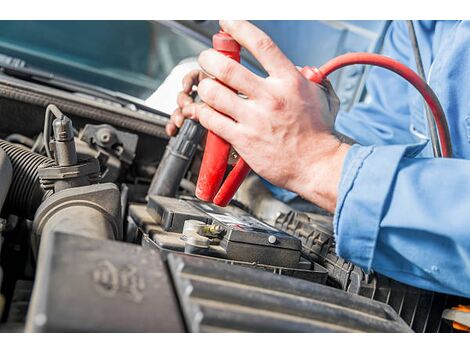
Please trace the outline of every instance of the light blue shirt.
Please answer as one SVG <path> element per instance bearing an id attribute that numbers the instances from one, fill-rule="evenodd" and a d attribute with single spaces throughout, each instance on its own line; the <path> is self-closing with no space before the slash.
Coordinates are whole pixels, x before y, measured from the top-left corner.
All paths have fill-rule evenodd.
<path id="1" fill-rule="evenodd" d="M 434 159 L 428 137 L 423 100 L 413 87 L 396 75 L 379 68 L 371 70 L 367 86 L 371 101 L 356 105 L 351 111 L 338 115 L 335 129 L 361 143 L 351 147 L 344 162 L 334 223 L 338 254 L 365 269 L 378 272 L 405 283 L 422 288 L 470 298 L 470 21 L 414 21 L 427 79 L 440 101 L 447 116 L 453 147 L 454 159 Z M 391 24 L 384 43 L 384 54 L 397 59 L 415 70 L 416 66 L 405 22 L 397 21 Z"/>

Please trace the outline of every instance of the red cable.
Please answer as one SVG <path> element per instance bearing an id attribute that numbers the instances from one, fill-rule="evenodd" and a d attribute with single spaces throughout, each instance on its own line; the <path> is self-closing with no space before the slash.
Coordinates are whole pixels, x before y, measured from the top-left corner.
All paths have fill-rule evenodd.
<path id="1" fill-rule="evenodd" d="M 369 53 L 348 53 L 334 58 L 319 68 L 318 71 L 323 78 L 340 68 L 355 64 L 363 64 L 377 66 L 391 70 L 406 80 L 418 90 L 425 100 L 433 114 L 441 144 L 442 154 L 443 157 L 452 157 L 452 149 L 449 130 L 444 112 L 440 103 L 432 88 L 411 69 L 399 62 L 391 58 L 377 54 Z"/>

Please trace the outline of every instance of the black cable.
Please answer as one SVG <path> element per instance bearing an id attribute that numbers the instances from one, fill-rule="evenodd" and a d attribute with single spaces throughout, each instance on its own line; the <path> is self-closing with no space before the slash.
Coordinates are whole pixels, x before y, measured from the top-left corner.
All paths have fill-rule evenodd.
<path id="1" fill-rule="evenodd" d="M 7 141 L 12 143 L 21 144 L 27 147 L 32 148 L 34 144 L 34 140 L 28 137 L 21 134 L 15 133 L 9 135 L 4 139 Z"/>
<path id="2" fill-rule="evenodd" d="M 426 81 L 425 73 L 420 52 L 415 30 L 414 25 L 412 19 L 407 21 L 409 36 L 415 59 L 417 70 L 418 75 L 425 81 Z M 442 153 L 440 141 L 438 135 L 437 129 L 433 118 L 431 110 L 429 108 L 428 104 L 425 104 L 425 110 L 428 127 L 433 150 L 434 156 L 437 157 L 442 157 Z"/>

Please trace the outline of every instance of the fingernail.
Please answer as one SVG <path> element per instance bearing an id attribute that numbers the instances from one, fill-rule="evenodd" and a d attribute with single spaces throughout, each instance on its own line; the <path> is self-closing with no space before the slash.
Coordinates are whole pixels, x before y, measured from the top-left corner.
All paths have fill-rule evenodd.
<path id="1" fill-rule="evenodd" d="M 232 20 L 220 20 L 219 22 L 220 26 L 224 28 L 228 28 L 232 25 L 234 21 Z"/>
<path id="2" fill-rule="evenodd" d="M 166 125 L 165 130 L 167 134 L 167 135 L 171 136 L 172 134 L 172 129 L 170 125 Z"/>

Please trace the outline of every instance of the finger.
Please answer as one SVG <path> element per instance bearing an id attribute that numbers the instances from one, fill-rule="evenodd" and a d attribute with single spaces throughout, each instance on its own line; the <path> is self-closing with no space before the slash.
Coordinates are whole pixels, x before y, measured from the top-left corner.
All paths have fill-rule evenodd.
<path id="1" fill-rule="evenodd" d="M 238 121 L 243 115 L 238 113 L 243 107 L 245 103 L 245 100 L 241 98 L 231 90 L 222 84 L 210 78 L 206 78 L 199 83 L 198 90 L 198 94 L 204 102 L 214 109 Z"/>
<path id="2" fill-rule="evenodd" d="M 170 116 L 170 120 L 165 127 L 166 132 L 169 136 L 173 136 L 177 133 L 178 129 L 182 127 L 183 124 L 185 119 L 188 119 L 197 120 L 195 116 L 191 115 L 185 115 L 182 110 L 181 108 L 177 108 Z"/>
<path id="3" fill-rule="evenodd" d="M 196 69 L 191 71 L 186 75 L 185 75 L 182 82 L 183 86 L 183 91 L 189 95 L 191 93 L 193 86 L 198 84 L 201 79 L 205 78 L 205 75 L 202 70 Z"/>
<path id="4" fill-rule="evenodd" d="M 210 75 L 237 91 L 241 92 L 247 96 L 255 96 L 259 86 L 263 83 L 263 79 L 251 72 L 240 64 L 213 49 L 202 51 L 198 59 L 199 65 Z"/>
<path id="5" fill-rule="evenodd" d="M 169 137 L 176 135 L 177 130 L 178 130 L 174 123 L 170 121 L 170 123 L 169 121 L 165 127 L 165 130 L 168 136 L 171 136 Z"/>
<path id="6" fill-rule="evenodd" d="M 193 102 L 193 100 L 186 91 L 182 91 L 178 93 L 177 100 L 177 104 L 180 108 L 184 106 Z"/>
<path id="7" fill-rule="evenodd" d="M 202 126 L 213 132 L 231 144 L 236 140 L 237 135 L 238 131 L 238 127 L 236 122 L 230 118 L 213 109 L 204 103 L 198 103 L 189 105 L 183 108 L 183 114 L 190 113 L 194 114 L 199 120 Z"/>
<path id="8" fill-rule="evenodd" d="M 173 113 L 171 116 L 171 120 L 177 128 L 181 128 L 182 125 L 184 121 L 185 117 L 183 114 L 181 109 L 179 108 L 177 108 Z"/>
<path id="9" fill-rule="evenodd" d="M 289 71 L 296 72 L 295 66 L 282 52 L 269 36 L 248 21 L 220 21 L 220 25 L 223 30 L 230 35 L 241 45 L 251 52 L 254 56 L 270 75 L 275 76 L 279 76 L 285 74 L 286 70 Z"/>
<path id="10" fill-rule="evenodd" d="M 339 110 L 340 106 L 340 101 L 331 83 L 328 79 L 324 79 L 321 86 L 325 91 L 327 99 L 329 111 L 334 116 L 336 116 Z"/>

